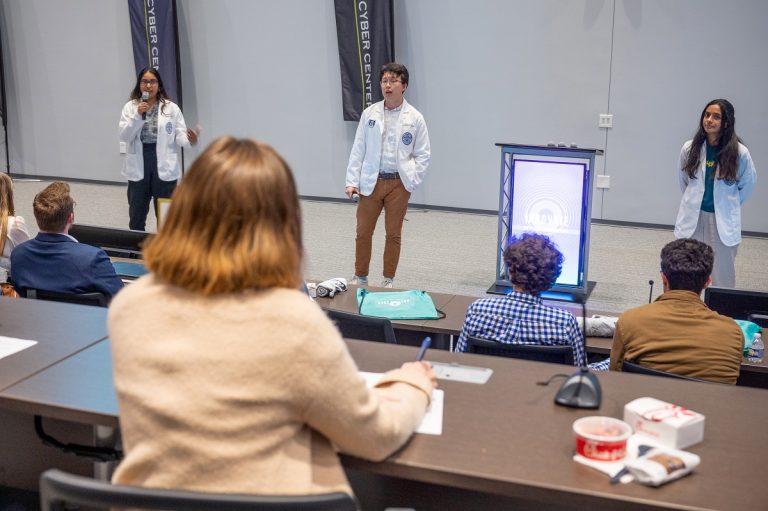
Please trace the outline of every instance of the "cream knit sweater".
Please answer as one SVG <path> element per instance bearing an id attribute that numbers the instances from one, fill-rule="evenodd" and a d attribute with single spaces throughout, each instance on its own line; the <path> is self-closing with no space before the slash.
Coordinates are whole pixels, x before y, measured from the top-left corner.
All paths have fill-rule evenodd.
<path id="1" fill-rule="evenodd" d="M 374 460 L 384 459 L 406 442 L 425 413 L 432 391 L 427 378 L 397 370 L 388 372 L 382 382 L 395 383 L 368 391 L 337 330 L 317 305 L 297 290 L 278 289 L 208 298 L 158 282 L 150 275 L 140 279 L 117 294 L 110 307 L 108 322 L 125 455 L 113 478 L 114 483 L 208 491 L 271 494 L 308 494 L 350 490 L 332 443 L 345 453 Z"/>

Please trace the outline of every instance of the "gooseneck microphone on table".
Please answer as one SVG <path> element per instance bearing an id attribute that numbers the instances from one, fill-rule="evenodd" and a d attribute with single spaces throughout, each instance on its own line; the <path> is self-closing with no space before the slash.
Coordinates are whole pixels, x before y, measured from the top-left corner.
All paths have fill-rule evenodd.
<path id="1" fill-rule="evenodd" d="M 595 409 L 600 407 L 602 396 L 601 387 L 597 376 L 588 369 L 585 361 L 578 371 L 572 374 L 561 386 L 555 396 L 555 404 L 573 408 L 578 408 Z M 581 302 L 582 309 L 583 346 L 583 353 L 586 358 L 586 296 Z"/>
<path id="2" fill-rule="evenodd" d="M 148 100 L 149 96 L 149 92 L 145 91 L 143 93 L 142 91 L 141 102 L 145 102 Z M 142 115 L 142 119 L 145 120 L 146 118 L 146 112 L 143 112 Z"/>
<path id="3" fill-rule="evenodd" d="M 648 303 L 652 303 L 652 299 L 654 282 L 652 279 L 648 281 L 649 287 L 650 285 L 649 298 Z"/>

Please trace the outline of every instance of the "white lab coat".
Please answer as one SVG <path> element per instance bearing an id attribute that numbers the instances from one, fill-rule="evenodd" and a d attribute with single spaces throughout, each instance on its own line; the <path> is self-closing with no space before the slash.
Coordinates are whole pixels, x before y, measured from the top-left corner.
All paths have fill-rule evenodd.
<path id="1" fill-rule="evenodd" d="M 734 246 L 741 242 L 741 205 L 751 196 L 756 179 L 756 171 L 748 149 L 739 143 L 739 156 L 737 164 L 737 174 L 735 182 L 715 178 L 713 194 L 717 229 L 723 245 Z M 705 189 L 706 144 L 701 144 L 700 165 L 695 179 L 690 179 L 682 169 L 686 161 L 693 141 L 689 140 L 682 147 L 678 169 L 680 187 L 683 193 L 675 225 L 675 238 L 690 238 L 696 229 Z"/>
<path id="2" fill-rule="evenodd" d="M 357 128 L 356 135 L 350 155 L 346 177 L 346 187 L 357 187 L 362 195 L 371 195 L 376 184 L 381 161 L 382 129 L 384 116 L 384 101 L 372 105 L 364 110 Z M 430 160 L 430 144 L 426 124 L 421 113 L 403 99 L 402 109 L 399 116 L 397 134 L 397 170 L 404 186 L 408 192 L 412 192 L 423 180 Z"/>
<path id="3" fill-rule="evenodd" d="M 175 181 L 181 177 L 181 167 L 180 148 L 190 146 L 187 134 L 187 128 L 181 111 L 175 103 L 169 101 L 164 105 L 158 105 L 158 123 L 157 146 L 158 177 L 164 181 Z M 141 130 L 145 122 L 138 111 L 138 101 L 130 100 L 123 108 L 119 124 L 119 130 L 120 152 L 123 156 L 122 176 L 130 181 L 141 181 L 144 177 L 143 148 L 140 138 Z"/>

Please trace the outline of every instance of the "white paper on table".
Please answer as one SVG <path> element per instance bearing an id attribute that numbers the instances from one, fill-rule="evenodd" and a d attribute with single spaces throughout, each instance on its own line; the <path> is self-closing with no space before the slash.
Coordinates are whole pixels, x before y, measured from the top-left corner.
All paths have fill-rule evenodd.
<path id="1" fill-rule="evenodd" d="M 0 359 L 6 357 L 35 345 L 38 341 L 27 340 L 9 337 L 0 336 Z"/>
<path id="2" fill-rule="evenodd" d="M 442 435 L 444 399 L 444 390 L 440 389 L 434 389 L 432 393 L 432 398 L 431 403 L 421 423 L 415 431 L 417 433 L 435 435 Z M 377 373 L 361 371 L 358 373 L 365 380 L 367 387 L 372 388 L 380 380 L 384 373 Z"/>

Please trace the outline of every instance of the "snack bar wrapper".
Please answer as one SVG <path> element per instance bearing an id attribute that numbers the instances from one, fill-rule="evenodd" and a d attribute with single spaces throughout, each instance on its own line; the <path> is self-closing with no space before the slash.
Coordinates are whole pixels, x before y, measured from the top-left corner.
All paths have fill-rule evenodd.
<path id="1" fill-rule="evenodd" d="M 652 486 L 658 486 L 682 477 L 692 472 L 700 463 L 700 457 L 694 454 L 685 451 L 661 447 L 663 448 L 653 448 L 644 455 L 626 463 L 626 468 L 635 478 L 640 483 Z"/>

